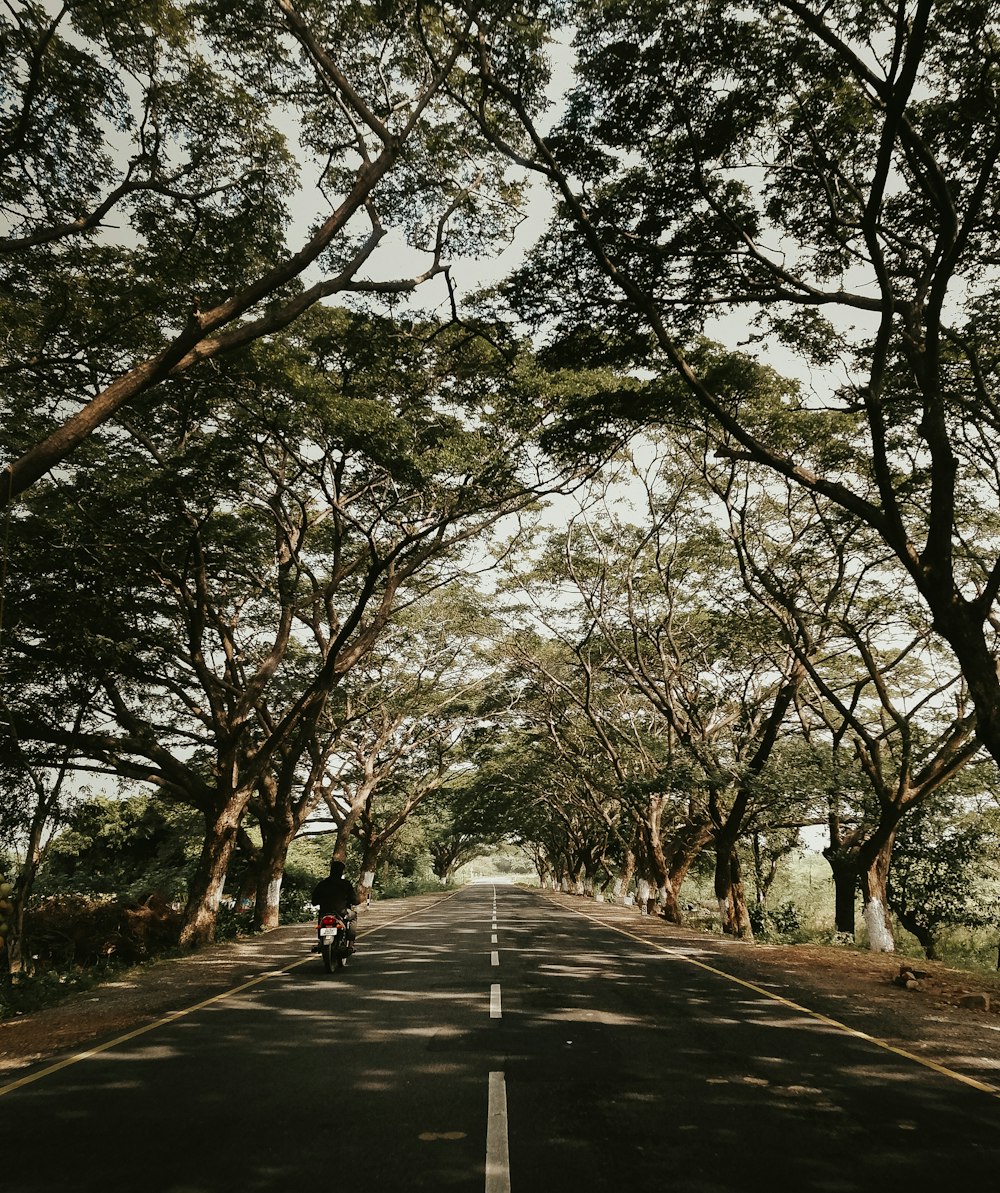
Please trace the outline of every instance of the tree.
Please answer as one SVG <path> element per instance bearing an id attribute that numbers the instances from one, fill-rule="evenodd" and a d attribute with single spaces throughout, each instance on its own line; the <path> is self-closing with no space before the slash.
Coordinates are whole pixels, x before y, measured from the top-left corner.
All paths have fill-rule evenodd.
<path id="1" fill-rule="evenodd" d="M 503 668 L 492 676 L 491 692 L 467 744 L 465 767 L 421 809 L 421 824 L 435 874 L 443 881 L 448 881 L 459 867 L 495 846 L 530 843 L 539 859 L 547 848 L 545 834 L 537 829 L 545 817 L 544 803 L 548 771 L 558 770 L 558 760 L 526 729 L 531 717 L 523 706 L 514 704 L 509 672 Z"/>
<path id="2" fill-rule="evenodd" d="M 809 494 L 741 465 L 719 465 L 712 485 L 725 502 L 744 585 L 776 618 L 807 674 L 813 698 L 805 694 L 798 707 L 807 735 L 814 739 L 813 721 L 836 757 L 845 745 L 853 749 L 858 770 L 872 795 L 855 803 L 852 826 L 844 832 L 839 808 L 845 792 L 831 792 L 829 812 L 831 839 L 825 853 L 836 875 L 838 930 L 854 932 L 854 889 L 860 883 L 871 948 L 889 952 L 893 946 L 886 891 L 894 839 L 904 815 L 956 776 L 981 751 L 973 716 L 967 711 L 965 691 L 950 656 L 936 645 L 924 608 L 914 597 L 894 563 L 855 519 L 827 511 Z"/>
<path id="3" fill-rule="evenodd" d="M 16 710 L 17 735 L 73 750 L 78 765 L 155 786 L 163 797 L 197 807 L 206 819 L 203 852 L 192 879 L 183 938 L 191 944 L 210 937 L 228 865 L 245 813 L 255 797 L 283 826 L 266 886 L 276 901 L 281 861 L 312 793 L 337 726 L 323 721 L 338 684 L 374 648 L 400 606 L 412 605 L 462 567 L 463 545 L 532 503 L 544 484 L 528 455 L 536 414 L 524 411 L 524 393 L 544 390 L 544 379 L 527 364 L 515 371 L 486 340 L 433 327 L 406 327 L 341 311 L 316 311 L 282 342 L 230 362 L 190 388 L 176 405 L 138 404 L 112 455 L 95 439 L 79 454 L 71 484 L 34 490 L 22 505 L 12 559 L 9 649 L 17 668 L 15 688 L 26 694 L 42 672 L 53 685 L 88 684 L 100 695 L 77 731 L 25 700 Z"/>
<path id="4" fill-rule="evenodd" d="M 444 883 L 452 883 L 458 870 L 503 842 L 515 830 L 509 829 L 499 836 L 484 822 L 480 802 L 483 798 L 481 791 L 469 792 L 463 791 L 459 797 L 452 788 L 445 792 L 442 801 L 433 801 L 423 811 L 420 819 L 434 874 Z"/>
<path id="5" fill-rule="evenodd" d="M 193 5 L 176 0 L 68 0 L 58 7 L 33 0 L 12 0 L 0 18 L 0 66 L 9 85 L 0 110 L 0 197 L 8 222 L 0 243 L 3 280 L 0 315 L 7 332 L 0 365 L 5 379 L 2 444 L 8 463 L 0 484 L 0 502 L 8 502 L 69 457 L 94 433 L 155 386 L 175 393 L 179 379 L 282 329 L 331 295 L 407 295 L 424 281 L 445 275 L 450 251 L 503 242 L 518 194 L 504 162 L 477 135 L 474 122 L 445 97 L 444 81 L 468 71 L 459 61 L 477 18 L 444 3 L 330 4 L 322 0 L 256 0 L 239 8 L 216 0 Z M 403 239 L 412 267 L 398 277 L 399 243 L 379 254 L 391 231 Z"/>
<path id="6" fill-rule="evenodd" d="M 564 575 L 569 579 L 583 614 L 582 640 L 589 656 L 593 643 L 660 724 L 659 772 L 644 780 L 642 788 L 657 797 L 648 809 L 658 826 L 646 836 L 656 856 L 663 797 L 671 794 L 676 757 L 692 772 L 683 789 L 700 789 L 703 812 L 689 818 L 688 842 L 697 846 L 710 836 L 716 849 L 716 893 L 725 930 L 743 935 L 750 933 L 737 844 L 772 752 L 780 738 L 804 670 L 794 653 L 749 599 L 733 593 L 735 562 L 706 507 L 706 493 L 697 472 L 678 470 L 667 452 L 645 480 L 646 522 L 630 523 L 598 502 L 594 516 L 580 515 L 558 547 Z M 667 865 L 661 855 L 655 863 L 665 882 Z M 676 891 L 667 897 L 675 905 Z"/>
<path id="7" fill-rule="evenodd" d="M 660 845 L 660 823 L 669 797 L 655 781 L 663 778 L 662 751 L 647 708 L 620 676 L 606 666 L 609 653 L 599 634 L 579 623 L 579 611 L 564 600 L 549 602 L 550 591 L 560 583 L 549 562 L 543 563 L 531 580 L 532 597 L 539 620 L 544 619 L 544 634 L 523 630 L 513 635 L 506 647 L 509 680 L 518 692 L 510 714 L 518 747 L 536 759 L 533 782 L 542 815 L 530 821 L 545 832 L 532 842 L 547 858 L 547 867 L 576 891 L 590 893 L 603 871 L 609 883 L 619 869 L 618 883 L 624 890 L 638 868 L 640 882 L 657 891 L 674 916 L 677 912 Z"/>
<path id="8" fill-rule="evenodd" d="M 4 918 L 7 922 L 3 951 L 8 972 L 15 974 L 23 970 L 25 955 L 25 922 L 27 909 L 48 838 L 65 810 L 62 800 L 66 770 L 57 771 L 53 780 L 47 770 L 25 766 L 20 758 L 18 769 L 4 773 L 5 812 L 0 837 L 5 847 L 5 855 L 18 863 L 9 898 L 10 910 Z"/>
<path id="9" fill-rule="evenodd" d="M 579 736 L 567 717 L 565 740 L 553 720 L 554 709 L 547 694 L 535 685 L 537 677 L 520 632 L 514 650 L 509 643 L 502 648 L 506 661 L 503 678 L 496 686 L 493 709 L 478 736 L 472 755 L 474 769 L 463 776 L 464 782 L 456 788 L 461 824 L 492 841 L 526 849 L 534 862 L 541 882 L 554 881 L 581 893 L 602 875 L 610 875 L 614 864 L 617 796 L 611 785 L 596 785 L 602 768 L 576 749 L 589 739 Z"/>
<path id="10" fill-rule="evenodd" d="M 5 799 L 0 804 L 0 847 L 19 863 L 12 883 L 10 921 L 5 943 L 6 965 L 11 974 L 21 973 L 25 962 L 25 927 L 27 911 L 39 870 L 52 837 L 73 807 L 73 751 L 68 745 L 52 753 L 20 738 L 8 702 L 11 693 L 8 675 L 7 694 L 0 698 L 4 718 L 0 738 L 0 781 Z M 33 703 L 48 710 L 51 715 L 68 721 L 77 732 L 87 715 L 94 693 L 72 683 L 49 690 L 33 675 L 26 686 Z"/>
<path id="11" fill-rule="evenodd" d="M 566 18 L 574 26 L 575 82 L 559 124 L 543 136 L 538 107 L 520 90 L 516 64 L 481 59 L 483 128 L 498 111 L 517 114 L 524 135 L 492 138 L 548 181 L 559 199 L 558 217 L 541 251 L 507 290 L 518 310 L 551 328 L 552 352 L 638 363 L 666 378 L 658 401 L 630 404 L 635 419 L 663 422 L 696 407 L 712 423 L 719 451 L 753 460 L 843 510 L 868 527 L 905 570 L 963 671 L 985 747 L 1000 759 L 1000 691 L 994 634 L 1000 578 L 994 497 L 1000 491 L 997 434 L 998 310 L 991 271 L 998 235 L 997 16 L 989 5 L 923 0 L 881 8 L 848 0 L 819 7 L 796 0 L 662 4 L 581 1 Z M 721 317 L 780 346 L 810 378 L 775 405 L 697 361 L 698 337 L 719 327 Z"/>
<path id="12" fill-rule="evenodd" d="M 996 818 L 987 814 L 961 790 L 945 790 L 940 798 L 917 808 L 906 819 L 899 832 L 888 877 L 887 889 L 889 904 L 903 926 L 917 938 L 928 959 L 937 959 L 941 931 L 950 927 L 980 928 L 995 925 L 997 917 L 996 901 L 983 894 L 997 878 L 995 862 L 998 843 Z"/>
<path id="13" fill-rule="evenodd" d="M 464 829 L 459 819 L 444 802 L 438 804 L 433 802 L 423 809 L 421 823 L 434 874 L 443 883 L 450 883 L 461 866 L 479 856 L 489 845 L 488 837 L 481 831 Z"/>
<path id="14" fill-rule="evenodd" d="M 155 894 L 168 901 L 184 897 L 187 881 L 200 844 L 201 830 L 196 812 L 163 804 L 147 796 L 116 799 L 100 796 L 79 800 L 46 851 L 39 889 L 42 893 L 51 894 L 67 891 L 89 895 L 110 895 L 129 900 L 141 900 Z"/>
<path id="15" fill-rule="evenodd" d="M 477 733 L 491 669 L 480 638 L 488 622 L 480 597 L 464 583 L 456 580 L 431 591 L 420 602 L 400 611 L 376 648 L 345 682 L 336 745 L 324 770 L 320 791 L 336 833 L 333 856 L 345 861 L 350 838 L 359 840 L 361 875 L 374 874 L 384 853 L 405 825 L 469 767 L 467 742 Z M 363 877 L 358 894 L 364 899 L 368 888 Z"/>

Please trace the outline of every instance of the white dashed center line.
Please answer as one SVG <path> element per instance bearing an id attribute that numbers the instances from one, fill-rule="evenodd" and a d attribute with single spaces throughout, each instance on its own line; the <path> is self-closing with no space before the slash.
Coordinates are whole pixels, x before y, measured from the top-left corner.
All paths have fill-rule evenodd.
<path id="1" fill-rule="evenodd" d="M 488 1117 L 485 1186 L 485 1193 L 510 1193 L 507 1112 L 505 1078 L 504 1072 L 490 1072 L 489 1078 Z"/>

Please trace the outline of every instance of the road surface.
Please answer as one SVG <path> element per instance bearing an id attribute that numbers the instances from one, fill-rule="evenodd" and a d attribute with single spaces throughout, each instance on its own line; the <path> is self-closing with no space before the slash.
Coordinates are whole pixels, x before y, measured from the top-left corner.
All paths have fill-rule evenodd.
<path id="1" fill-rule="evenodd" d="M 764 1189 L 833 1192 L 994 1188 L 1000 1166 L 1000 1095 L 915 1062 L 698 963 L 682 948 L 651 948 L 529 891 L 481 884 L 363 935 L 358 955 L 343 974 L 326 975 L 304 926 L 302 959 L 97 1052 L 7 1086 L 0 1095 L 2 1193 L 292 1193 L 309 1190 L 553 1193 L 612 1190 L 706 1193 Z"/>

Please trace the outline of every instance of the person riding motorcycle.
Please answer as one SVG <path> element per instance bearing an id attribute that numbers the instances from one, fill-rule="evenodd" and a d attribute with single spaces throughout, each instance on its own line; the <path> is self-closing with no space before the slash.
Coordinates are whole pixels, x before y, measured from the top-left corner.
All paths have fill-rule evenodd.
<path id="1" fill-rule="evenodd" d="M 319 915 L 335 914 L 344 920 L 351 951 L 355 950 L 355 940 L 356 934 L 355 921 L 357 914 L 354 908 L 358 900 L 356 891 L 353 885 L 345 876 L 345 867 L 343 862 L 335 859 L 331 861 L 329 876 L 318 883 L 311 896 L 311 902 L 319 906 Z"/>

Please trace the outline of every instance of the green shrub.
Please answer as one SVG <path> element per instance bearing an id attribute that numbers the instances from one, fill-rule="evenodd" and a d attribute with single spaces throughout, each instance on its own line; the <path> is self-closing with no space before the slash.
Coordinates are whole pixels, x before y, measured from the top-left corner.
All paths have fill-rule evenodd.
<path id="1" fill-rule="evenodd" d="M 231 941 L 244 936 L 254 935 L 257 931 L 254 924 L 255 911 L 253 906 L 245 907 L 238 907 L 233 903 L 224 902 L 220 907 L 216 918 L 215 939 L 219 942 Z"/>
<path id="2" fill-rule="evenodd" d="M 800 911 L 796 903 L 791 900 L 785 900 L 775 908 L 771 914 L 772 923 L 777 931 L 783 935 L 791 935 L 800 931 L 802 926 L 802 919 Z"/>
<path id="3" fill-rule="evenodd" d="M 786 900 L 773 909 L 768 909 L 753 903 L 748 909 L 754 935 L 762 939 L 791 936 L 800 932 L 802 927 L 800 910 L 793 900 Z"/>
<path id="4" fill-rule="evenodd" d="M 79 966 L 100 969 L 110 965 L 135 964 L 176 945 L 181 922 L 181 914 L 163 900 L 152 897 L 141 903 L 128 903 L 112 898 L 94 898 L 84 895 L 60 894 L 33 901 L 29 906 L 25 920 L 25 953 L 31 963 L 28 968 L 35 971 L 54 970 L 62 974 Z"/>
<path id="5" fill-rule="evenodd" d="M 38 1011 L 54 1005 L 68 995 L 89 989 L 106 977 L 106 971 L 98 975 L 92 971 L 75 969 L 65 972 L 51 970 L 19 975 L 15 979 L 6 974 L 0 982 L 0 1019 L 5 1019 Z"/>

